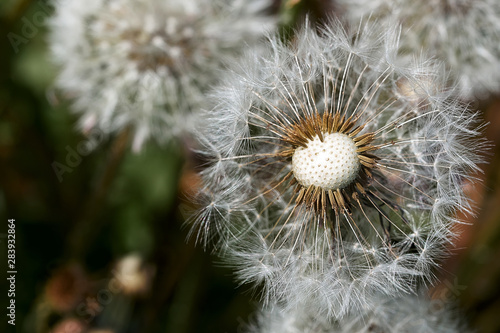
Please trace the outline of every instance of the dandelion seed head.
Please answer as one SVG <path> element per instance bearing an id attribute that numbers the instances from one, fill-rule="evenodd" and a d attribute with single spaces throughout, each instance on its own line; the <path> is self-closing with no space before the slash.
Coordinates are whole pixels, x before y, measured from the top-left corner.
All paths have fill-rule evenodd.
<path id="1" fill-rule="evenodd" d="M 215 107 L 205 115 L 208 120 L 198 134 L 205 147 L 204 156 L 213 156 L 214 164 L 202 172 L 204 186 L 228 206 L 236 207 L 238 213 L 230 216 L 198 219 L 194 226 L 221 231 L 227 262 L 235 267 L 240 281 L 262 285 L 262 299 L 283 301 L 291 308 L 301 303 L 307 293 L 329 318 L 341 318 L 354 309 L 364 308 L 374 294 L 393 296 L 414 292 L 417 285 L 434 281 L 433 270 L 453 237 L 454 213 L 460 210 L 471 212 L 471 205 L 462 188 L 463 179 L 477 169 L 481 158 L 475 153 L 486 146 L 478 137 L 480 129 L 476 116 L 446 90 L 440 65 L 425 59 L 399 59 L 398 29 L 392 26 L 365 24 L 354 30 L 344 29 L 338 22 L 331 22 L 319 32 L 307 26 L 301 29 L 290 43 L 283 42 L 276 36 L 269 39 L 267 52 L 250 54 L 227 75 L 211 97 Z M 410 93 L 401 90 L 402 82 L 413 88 Z M 229 191 L 231 200 L 223 194 Z"/>
<path id="2" fill-rule="evenodd" d="M 472 332 L 452 304 L 440 299 L 432 300 L 423 295 L 412 295 L 396 298 L 387 298 L 380 295 L 374 295 L 374 306 L 362 308 L 355 312 L 351 313 L 343 319 L 333 321 L 319 312 L 314 305 L 306 302 L 299 307 L 290 309 L 283 305 L 274 303 L 260 311 L 257 315 L 257 319 L 247 325 L 245 332 L 254 333 L 269 333 L 273 332 L 288 333 L 297 333 L 301 332 L 312 333 L 363 333 L 367 332 L 388 333 L 404 332 L 409 333 L 425 333 L 429 332 L 444 333 Z"/>
<path id="3" fill-rule="evenodd" d="M 499 23 L 500 11 L 500 3 L 495 0 L 426 0 L 422 1 L 400 0 L 339 0 L 339 4 L 343 9 L 347 19 L 354 24 L 361 19 L 369 18 L 383 24 L 387 22 L 396 21 L 402 24 L 403 31 L 400 37 L 401 53 L 415 56 L 423 52 L 435 57 L 446 64 L 453 79 L 449 83 L 454 85 L 456 80 L 462 97 L 469 100 L 482 99 L 500 91 L 500 77 L 498 69 L 500 65 L 500 27 Z"/>
<path id="4" fill-rule="evenodd" d="M 97 127 L 107 134 L 118 132 L 127 127 L 131 128 L 134 135 L 133 148 L 138 151 L 147 140 L 152 139 L 162 143 L 192 130 L 199 110 L 205 103 L 204 95 L 218 80 L 219 71 L 225 67 L 226 61 L 237 59 L 241 54 L 244 46 L 257 44 L 267 31 L 275 26 L 273 18 L 264 12 L 270 5 L 267 0 L 249 2 L 233 0 L 163 0 L 92 0 L 85 2 L 63 0 L 58 2 L 55 13 L 50 22 L 51 31 L 50 40 L 53 59 L 61 70 L 55 85 L 74 102 L 73 108 L 80 116 L 80 127 L 86 131 L 93 127 Z"/>

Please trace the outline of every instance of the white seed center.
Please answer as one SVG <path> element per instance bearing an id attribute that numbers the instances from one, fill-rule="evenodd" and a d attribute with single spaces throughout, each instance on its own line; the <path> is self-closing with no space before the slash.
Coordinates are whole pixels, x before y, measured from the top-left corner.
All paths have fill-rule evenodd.
<path id="1" fill-rule="evenodd" d="M 333 133 L 329 134 L 323 134 L 323 143 L 317 135 L 307 143 L 307 148 L 300 147 L 296 149 L 292 157 L 292 168 L 294 176 L 300 185 L 306 187 L 313 185 L 320 187 L 325 190 L 334 190 L 343 188 L 349 185 L 357 176 L 361 166 L 356 150 L 357 148 L 353 140 L 344 134 L 338 133 Z"/>

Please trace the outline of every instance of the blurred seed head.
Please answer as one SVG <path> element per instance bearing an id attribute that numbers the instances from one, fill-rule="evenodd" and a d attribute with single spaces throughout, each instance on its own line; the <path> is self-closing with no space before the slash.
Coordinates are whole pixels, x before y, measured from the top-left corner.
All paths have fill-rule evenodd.
<path id="1" fill-rule="evenodd" d="M 246 332 L 251 333 L 345 333 L 398 333 L 402 332 L 409 333 L 460 333 L 471 332 L 457 311 L 449 304 L 438 306 L 431 300 L 423 296 L 410 295 L 402 298 L 386 298 L 378 296 L 375 309 L 363 309 L 359 312 L 353 313 L 338 321 L 332 321 L 317 312 L 311 311 L 309 304 L 304 304 L 299 308 L 291 310 L 275 304 L 263 310 L 259 313 L 256 321 L 248 326 Z"/>
<path id="2" fill-rule="evenodd" d="M 500 3 L 496 0 L 426 0 L 422 1 L 402 0 L 338 0 L 339 5 L 343 8 L 347 20 L 356 25 L 359 20 L 369 18 L 382 24 L 393 21 L 400 23 L 404 27 L 401 36 L 401 53 L 412 56 L 419 55 L 423 52 L 435 57 L 445 63 L 453 79 L 448 84 L 454 84 L 456 79 L 462 98 L 469 100 L 483 99 L 500 91 L 500 24 Z"/>
<path id="3" fill-rule="evenodd" d="M 133 149 L 138 150 L 149 137 L 161 142 L 191 129 L 195 114 L 204 104 L 203 94 L 217 81 L 218 72 L 226 60 L 237 58 L 244 46 L 257 43 L 266 31 L 274 27 L 274 19 L 264 13 L 270 3 L 266 0 L 260 0 L 251 2 L 236 0 L 164 0 L 93 0 L 84 2 L 64 0 L 58 2 L 55 15 L 51 20 L 51 32 L 50 41 L 53 59 L 61 69 L 57 82 L 59 88 L 74 100 L 74 110 L 80 114 L 80 126 L 84 132 L 95 126 L 108 133 L 120 131 L 127 127 L 132 127 L 134 131 Z"/>

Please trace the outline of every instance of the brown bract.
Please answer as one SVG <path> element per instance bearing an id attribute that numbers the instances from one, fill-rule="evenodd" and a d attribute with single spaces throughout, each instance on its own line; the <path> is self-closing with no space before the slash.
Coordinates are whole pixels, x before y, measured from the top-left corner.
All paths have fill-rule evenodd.
<path id="1" fill-rule="evenodd" d="M 282 121 L 274 125 L 273 131 L 277 134 L 286 145 L 277 151 L 273 157 L 286 161 L 290 161 L 296 149 L 300 147 L 307 148 L 309 142 L 316 136 L 323 142 L 326 134 L 336 133 L 345 134 L 354 141 L 361 168 L 355 180 L 345 188 L 327 189 L 313 185 L 305 186 L 299 183 L 291 170 L 279 183 L 280 185 L 291 179 L 288 186 L 295 186 L 294 195 L 296 205 L 305 204 L 307 208 L 313 209 L 324 217 L 329 205 L 337 214 L 350 211 L 352 200 L 359 202 L 359 194 L 366 196 L 366 188 L 372 176 L 371 170 L 375 168 L 377 157 L 372 154 L 378 147 L 371 144 L 375 137 L 374 133 L 359 134 L 364 128 L 364 124 L 357 124 L 359 117 L 351 116 L 347 118 L 339 112 L 325 112 L 321 115 L 316 111 L 312 114 L 306 115 L 291 125 L 286 126 Z"/>

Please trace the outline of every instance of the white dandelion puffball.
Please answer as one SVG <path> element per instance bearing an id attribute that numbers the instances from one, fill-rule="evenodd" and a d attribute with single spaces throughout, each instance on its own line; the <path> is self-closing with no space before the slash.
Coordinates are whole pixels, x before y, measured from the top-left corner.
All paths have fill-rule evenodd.
<path id="1" fill-rule="evenodd" d="M 452 76 L 457 79 L 463 97 L 467 99 L 482 99 L 492 93 L 500 93 L 500 2 L 496 0 L 423 0 L 419 1 L 407 0 L 339 0 L 339 5 L 344 8 L 346 17 L 352 22 L 370 17 L 380 23 L 396 20 L 404 26 L 401 36 L 402 51 L 414 54 L 419 54 L 423 51 L 446 63 Z"/>
<path id="2" fill-rule="evenodd" d="M 349 34 L 337 22 L 319 32 L 305 26 L 288 45 L 276 37 L 270 39 L 267 54 L 249 56 L 229 73 L 213 95 L 214 108 L 206 114 L 204 127 L 199 135 L 205 157 L 214 161 L 202 173 L 203 184 L 200 199 L 204 204 L 194 217 L 193 231 L 201 243 L 213 242 L 236 268 L 241 281 L 263 284 L 264 299 L 286 301 L 292 308 L 306 294 L 316 298 L 314 304 L 327 311 L 329 316 L 341 317 L 351 309 L 364 306 L 374 292 L 391 295 L 413 291 L 417 283 L 432 280 L 432 270 L 443 255 L 443 248 L 452 238 L 451 226 L 456 222 L 454 215 L 457 211 L 471 212 L 469 199 L 464 196 L 462 182 L 481 160 L 476 153 L 485 147 L 478 135 L 477 117 L 455 99 L 451 92 L 440 92 L 433 88 L 444 85 L 439 67 L 428 62 L 397 63 L 398 29 L 368 24 Z"/>
<path id="3" fill-rule="evenodd" d="M 56 85 L 75 100 L 74 109 L 81 114 L 80 124 L 84 131 L 96 126 L 108 133 L 120 131 L 125 127 L 131 127 L 134 132 L 134 149 L 139 149 L 145 140 L 152 137 L 161 142 L 188 129 L 193 122 L 193 112 L 198 110 L 204 101 L 203 94 L 216 80 L 226 61 L 237 57 L 245 45 L 252 45 L 259 41 L 267 30 L 272 28 L 274 19 L 264 13 L 269 5 L 269 1 L 211 0 L 93 0 L 87 1 L 63 0 L 57 2 L 56 13 L 51 20 L 51 47 L 54 60 L 62 68 Z"/>
<path id="4" fill-rule="evenodd" d="M 423 296 L 416 296 L 411 295 L 400 298 L 377 298 L 377 306 L 372 309 L 364 309 L 359 312 L 353 313 L 338 321 L 332 321 L 317 312 L 311 311 L 311 307 L 305 304 L 299 308 L 291 310 L 275 304 L 264 309 L 259 313 L 255 322 L 249 324 L 245 331 L 249 333 L 385 333 L 460 333 L 471 332 L 458 313 L 451 305 L 441 300 L 431 300 Z"/>

